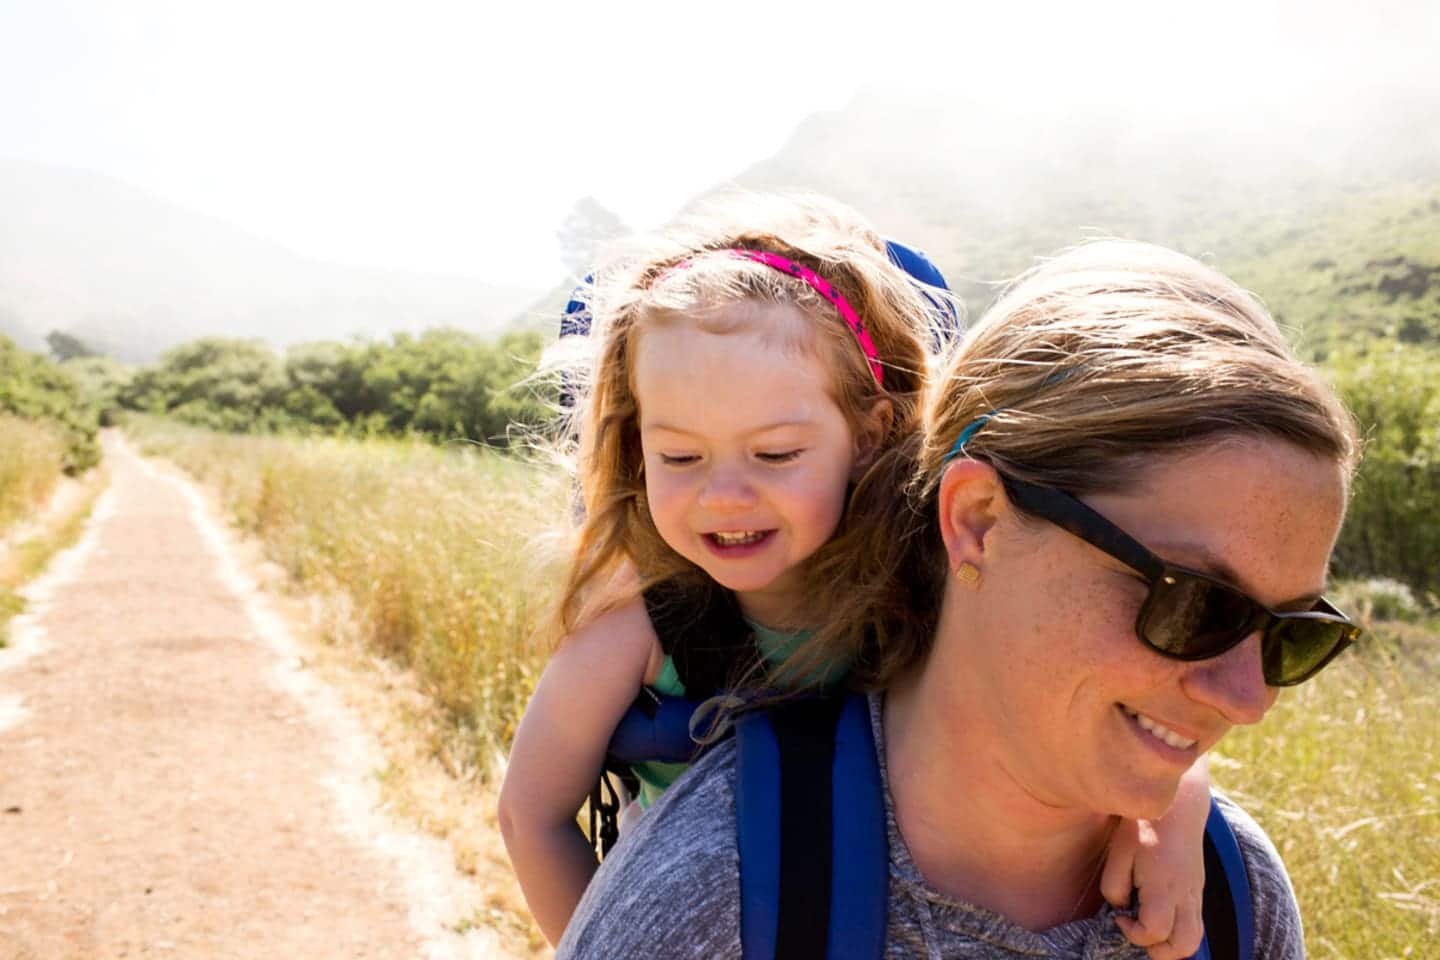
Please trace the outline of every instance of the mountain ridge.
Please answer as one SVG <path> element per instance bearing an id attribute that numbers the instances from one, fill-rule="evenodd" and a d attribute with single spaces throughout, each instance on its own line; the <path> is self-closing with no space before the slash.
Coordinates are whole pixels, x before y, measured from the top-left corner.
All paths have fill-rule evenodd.
<path id="1" fill-rule="evenodd" d="M 59 329 L 106 353 L 132 361 L 148 361 L 170 346 L 208 335 L 261 338 L 280 348 L 299 341 L 385 335 L 443 325 L 486 333 L 504 330 L 537 295 L 535 289 L 499 287 L 470 278 L 345 266 L 309 258 L 210 215 L 193 211 L 111 176 L 87 171 L 0 157 L 0 331 L 30 349 L 41 349 L 46 332 Z"/>
<path id="2" fill-rule="evenodd" d="M 1016 117 L 976 98 L 939 102 L 902 94 L 869 90 L 844 109 L 810 117 L 778 152 L 741 172 L 733 183 L 745 189 L 799 188 L 833 196 L 859 209 L 886 234 L 928 251 L 976 318 L 1006 282 L 1044 257 L 1095 235 L 1149 240 L 1201 257 L 1263 295 L 1274 311 L 1318 346 L 1348 325 L 1377 333 L 1405 328 L 1419 340 L 1440 339 L 1440 280 L 1419 290 L 1416 279 L 1440 263 L 1440 96 L 1421 91 L 1381 91 L 1308 111 L 1272 106 L 1246 112 L 1241 104 L 1211 104 L 1209 120 L 1164 122 L 1126 112 L 1122 104 L 1086 111 L 1060 103 Z M 1387 292 L 1401 287 L 1414 296 L 1398 307 Z"/>

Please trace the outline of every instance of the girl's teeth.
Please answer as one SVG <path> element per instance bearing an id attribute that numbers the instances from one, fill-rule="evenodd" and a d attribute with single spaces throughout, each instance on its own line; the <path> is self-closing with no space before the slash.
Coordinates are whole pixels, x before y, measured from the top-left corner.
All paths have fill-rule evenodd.
<path id="1" fill-rule="evenodd" d="M 1125 707 L 1125 712 L 1136 720 L 1137 724 L 1157 738 L 1177 749 L 1187 749 L 1194 745 L 1197 741 L 1185 738 L 1159 723 L 1136 711 Z"/>
<path id="2" fill-rule="evenodd" d="M 760 531 L 748 531 L 746 532 L 715 532 L 710 535 L 721 545 L 728 546 L 744 545 L 759 541 L 765 534 Z"/>

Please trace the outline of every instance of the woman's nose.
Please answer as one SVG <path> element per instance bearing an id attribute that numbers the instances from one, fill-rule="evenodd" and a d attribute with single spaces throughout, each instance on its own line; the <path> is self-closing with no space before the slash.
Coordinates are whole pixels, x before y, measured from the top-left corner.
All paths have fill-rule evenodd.
<path id="1" fill-rule="evenodd" d="M 746 508 L 755 502 L 755 492 L 744 470 L 737 465 L 716 464 L 709 472 L 699 495 L 699 506 L 711 510 L 720 510 Z"/>
<path id="2" fill-rule="evenodd" d="M 1258 723 L 1275 701 L 1279 691 L 1265 683 L 1261 657 L 1261 631 L 1256 631 L 1235 647 L 1218 657 L 1196 662 L 1187 674 L 1184 685 L 1191 698 L 1212 707 L 1234 725 Z"/>

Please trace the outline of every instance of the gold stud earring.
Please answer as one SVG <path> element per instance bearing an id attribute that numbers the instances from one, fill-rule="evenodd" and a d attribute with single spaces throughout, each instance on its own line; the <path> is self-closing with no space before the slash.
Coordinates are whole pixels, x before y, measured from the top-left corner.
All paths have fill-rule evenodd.
<path id="1" fill-rule="evenodd" d="M 976 566 L 968 561 L 964 561 L 955 568 L 954 573 L 956 578 L 967 584 L 973 585 L 979 582 L 981 575 L 980 569 Z"/>

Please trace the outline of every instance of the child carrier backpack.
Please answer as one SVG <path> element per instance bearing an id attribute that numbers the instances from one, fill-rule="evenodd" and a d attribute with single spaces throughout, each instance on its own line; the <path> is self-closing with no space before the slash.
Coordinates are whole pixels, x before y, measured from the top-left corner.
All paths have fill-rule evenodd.
<path id="1" fill-rule="evenodd" d="M 589 797 L 590 840 L 602 858 L 618 839 L 619 817 L 626 799 L 611 780 L 618 781 L 630 797 L 638 796 L 638 780 L 630 770 L 634 763 L 689 763 L 704 750 L 697 740 L 693 721 L 704 717 L 703 703 L 732 688 L 760 663 L 751 633 L 732 594 L 712 582 L 683 587 L 667 581 L 645 590 L 642 599 L 664 655 L 670 657 L 686 694 L 684 698 L 662 696 L 644 687 L 612 735 L 602 772 Z"/>
<path id="2" fill-rule="evenodd" d="M 888 898 L 889 862 L 883 791 L 867 699 L 862 695 L 796 701 L 743 714 L 736 721 L 737 751 L 736 816 L 741 872 L 741 938 L 745 960 L 876 960 L 883 956 Z M 1235 836 L 1213 798 L 1204 841 L 1206 881 L 1203 897 L 1204 939 L 1193 960 L 1253 960 L 1254 915 L 1248 874 Z"/>
<path id="3" fill-rule="evenodd" d="M 879 960 L 883 957 L 888 911 L 889 855 L 883 790 L 867 699 L 862 694 L 783 701 L 767 708 L 740 712 L 735 720 L 737 778 L 735 796 L 741 889 L 741 943 L 745 960 Z M 1255 921 L 1248 873 L 1236 837 L 1213 798 L 1204 838 L 1205 884 L 1203 895 L 1204 941 L 1191 960 L 1254 960 Z M 636 749 L 653 751 L 665 759 L 692 759 L 697 748 L 688 736 L 693 700 L 653 696 L 649 706 L 631 708 L 610 746 L 616 761 L 633 762 L 648 758 L 629 753 Z"/>

